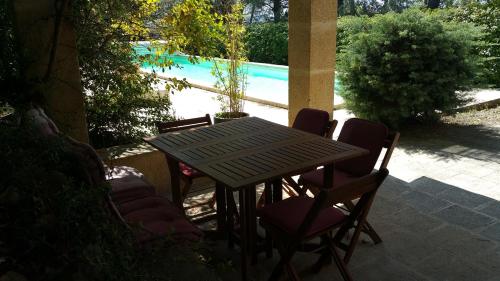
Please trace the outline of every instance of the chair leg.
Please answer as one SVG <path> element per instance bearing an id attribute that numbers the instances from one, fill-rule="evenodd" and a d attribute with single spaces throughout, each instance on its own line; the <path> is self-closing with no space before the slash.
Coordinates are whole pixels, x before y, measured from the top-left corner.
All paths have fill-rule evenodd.
<path id="1" fill-rule="evenodd" d="M 344 262 L 335 248 L 335 247 L 331 241 L 329 241 L 328 246 L 333 257 L 334 261 L 340 272 L 342 276 L 345 281 L 351 281 L 353 280 L 351 275 L 347 268 L 346 264 Z"/>
<path id="2" fill-rule="evenodd" d="M 325 248 L 321 250 L 321 254 L 316 263 L 312 265 L 311 271 L 314 273 L 319 273 L 324 266 L 330 264 L 332 260 L 331 261 L 331 256 L 330 252 L 328 248 L 328 240 L 331 239 L 328 233 L 319 237 L 321 238 L 320 247 L 324 247 Z"/>
<path id="3" fill-rule="evenodd" d="M 374 243 L 374 244 L 378 244 L 382 242 L 382 240 L 378 234 L 374 229 L 368 222 L 369 221 L 365 221 L 363 224 L 363 232 L 365 232 L 371 238 Z"/>
<path id="4" fill-rule="evenodd" d="M 378 244 L 382 242 L 382 240 L 378 234 L 374 229 L 369 223 L 366 219 L 362 225 L 363 225 L 362 231 L 366 233 L 371 239 L 374 243 L 374 244 Z M 350 212 L 351 211 L 352 211 L 354 207 L 354 205 L 350 200 L 349 202 L 345 202 L 344 204 Z"/>
<path id="5" fill-rule="evenodd" d="M 280 260 L 273 270 L 269 278 L 267 279 L 270 281 L 275 281 L 279 279 L 279 278 L 282 274 L 284 270 L 284 266 L 285 266 L 283 259 L 280 259 Z"/>
<path id="6" fill-rule="evenodd" d="M 192 179 L 185 177 L 183 177 L 184 187 L 183 185 L 182 192 L 182 198 L 183 202 L 185 200 L 190 189 L 192 184 Z"/>
<path id="7" fill-rule="evenodd" d="M 300 279 L 296 271 L 292 266 L 290 262 L 289 262 L 285 264 L 286 271 L 288 276 L 290 280 L 295 281 L 300 281 Z"/>
<path id="8" fill-rule="evenodd" d="M 298 183 L 294 181 L 292 177 L 284 177 L 283 179 L 286 183 L 287 184 L 291 187 L 296 194 L 292 193 L 292 191 L 287 191 L 287 194 L 291 196 L 295 196 L 303 194 L 302 193 L 302 188 Z"/>

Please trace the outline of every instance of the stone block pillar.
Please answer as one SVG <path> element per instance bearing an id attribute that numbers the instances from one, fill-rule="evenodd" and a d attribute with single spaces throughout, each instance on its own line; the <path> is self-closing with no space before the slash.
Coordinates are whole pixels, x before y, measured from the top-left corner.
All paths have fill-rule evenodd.
<path id="1" fill-rule="evenodd" d="M 298 111 L 305 107 L 321 109 L 333 113 L 333 102 L 336 47 L 337 7 L 337 1 L 331 0 L 294 0 L 289 2 L 289 37 L 288 50 L 289 72 L 289 125 L 293 122 Z"/>
<path id="2" fill-rule="evenodd" d="M 55 50 L 52 70 L 48 80 L 44 82 L 38 90 L 44 94 L 44 107 L 61 131 L 80 141 L 88 142 L 88 135 L 82 87 L 77 54 L 75 32 L 68 18 L 70 11 L 67 3 L 72 1 L 42 0 L 15 0 L 14 5 L 16 22 L 19 35 L 19 40 L 22 46 L 26 51 L 31 61 L 27 70 L 28 78 L 34 81 L 42 81 L 45 77 L 51 54 L 55 29 L 54 25 L 56 12 L 56 3 L 63 6 L 63 15 L 58 34 L 57 46 Z"/>

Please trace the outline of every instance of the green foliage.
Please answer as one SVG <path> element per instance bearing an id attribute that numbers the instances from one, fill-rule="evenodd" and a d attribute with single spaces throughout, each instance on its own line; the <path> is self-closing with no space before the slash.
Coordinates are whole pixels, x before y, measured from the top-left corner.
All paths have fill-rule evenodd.
<path id="1" fill-rule="evenodd" d="M 352 35 L 357 34 L 361 32 L 365 32 L 369 27 L 369 18 L 366 16 L 359 16 L 355 17 L 351 16 L 344 16 L 338 18 L 337 25 L 336 45 L 337 47 L 336 52 L 338 54 L 348 46 L 352 43 L 349 41 L 353 38 Z"/>
<path id="2" fill-rule="evenodd" d="M 14 23 L 13 2 L 9 0 L 0 0 L 0 32 L 0 87 L 2 90 L 0 97 L 0 113 L 5 111 L 12 107 L 23 107 L 30 101 L 34 93 L 28 89 L 34 82 L 26 80 L 24 71 L 27 63 L 28 63 L 24 55 L 24 51 L 20 49 L 16 35 L 17 30 Z"/>
<path id="3" fill-rule="evenodd" d="M 113 6 L 108 5 L 107 1 L 82 1 L 74 2 L 74 20 L 77 33 L 77 42 L 83 87 L 86 94 L 85 98 L 87 118 L 90 139 L 93 146 L 98 148 L 137 141 L 149 132 L 154 120 L 165 120 L 170 118 L 170 103 L 167 96 L 158 94 L 153 88 L 155 80 L 152 75 L 141 76 L 134 62 L 134 55 L 129 40 L 140 36 L 146 36 L 144 24 L 151 11 L 145 12 L 141 8 L 146 1 L 139 0 L 113 1 Z"/>
<path id="4" fill-rule="evenodd" d="M 30 281 L 55 280 L 74 281 L 95 280 L 138 281 L 169 280 L 200 280 L 200 275 L 205 280 L 217 280 L 216 274 L 203 262 L 204 254 L 200 245 L 192 245 L 188 243 L 172 243 L 168 238 L 143 247 L 138 247 L 130 230 L 121 223 L 110 211 L 105 199 L 109 189 L 108 185 L 98 186 L 90 186 L 84 182 L 80 176 L 84 172 L 63 138 L 42 139 L 32 133 L 36 130 L 27 124 L 20 127 L 0 121 L 0 160 L 2 164 L 2 176 L 0 180 L 0 251 L 2 258 L 0 265 L 2 272 L 11 271 L 20 273 Z"/>
<path id="5" fill-rule="evenodd" d="M 418 10 L 410 9 L 399 14 L 393 13 L 366 18 L 359 18 L 348 20 L 358 29 L 362 26 L 362 31 L 350 35 L 338 58 L 338 74 L 342 84 L 342 89 L 339 94 L 345 99 L 347 108 L 351 110 L 359 117 L 382 121 L 394 127 L 412 119 L 432 120 L 437 110 L 441 111 L 453 108 L 463 102 L 457 91 L 465 90 L 470 83 L 474 72 L 474 57 L 471 51 L 476 38 L 480 32 L 470 24 L 447 23 Z M 367 21 L 362 23 L 357 21 Z"/>
<path id="6" fill-rule="evenodd" d="M 87 118 L 91 143 L 97 148 L 138 141 L 153 130 L 155 120 L 168 120 L 172 119 L 171 104 L 167 95 L 159 93 L 154 86 L 158 81 L 153 74 L 141 74 L 137 65 L 146 62 L 167 70 L 175 66 L 173 62 L 165 57 L 164 53 L 184 52 L 205 56 L 214 54 L 218 40 L 218 16 L 211 13 L 211 6 L 208 0 L 187 0 L 174 4 L 168 9 L 163 9 L 158 0 L 92 1 L 77 0 L 73 5 L 82 80 L 86 95 Z M 149 39 L 150 32 L 160 36 L 165 41 L 156 41 L 150 46 L 156 51 L 149 55 L 140 56 L 135 54 L 130 40 Z M 165 84 L 165 91 L 180 90 L 188 86 L 186 81 L 172 79 Z M 191 55 L 192 62 L 197 60 Z"/>
<path id="7" fill-rule="evenodd" d="M 212 73 L 216 78 L 216 82 L 215 87 L 221 92 L 217 98 L 221 105 L 221 111 L 233 114 L 243 112 L 243 99 L 245 95 L 246 85 L 247 69 L 243 64 L 246 60 L 243 38 L 245 32 L 245 28 L 243 24 L 243 6 L 239 1 L 231 6 L 231 12 L 224 16 L 224 28 L 222 37 L 225 51 L 225 60 L 215 60 Z"/>
<path id="8" fill-rule="evenodd" d="M 484 43 L 480 45 L 476 48 L 476 52 L 482 59 L 481 69 L 476 78 L 476 82 L 486 84 L 487 86 L 500 88 L 500 1 L 495 0 L 483 2 L 472 1 L 465 5 L 463 5 L 440 14 L 446 16 L 452 20 L 459 22 L 470 22 L 477 26 L 484 28 L 481 39 Z"/>
<path id="9" fill-rule="evenodd" d="M 245 43 L 249 60 L 253 62 L 258 62 L 275 64 L 288 65 L 288 22 L 280 22 L 278 23 L 258 23 L 247 26 L 247 31 L 245 37 Z"/>

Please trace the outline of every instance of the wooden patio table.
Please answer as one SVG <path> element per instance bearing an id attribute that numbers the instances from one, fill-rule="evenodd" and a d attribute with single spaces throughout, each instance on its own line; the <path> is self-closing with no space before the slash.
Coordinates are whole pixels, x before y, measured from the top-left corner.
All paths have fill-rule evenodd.
<path id="1" fill-rule="evenodd" d="M 202 127 L 163 134 L 157 136 L 143 139 L 148 143 L 166 154 L 171 176 L 171 183 L 172 201 L 182 209 L 181 187 L 179 181 L 179 161 L 184 163 L 213 179 L 216 183 L 217 217 L 217 226 L 219 233 L 224 234 L 227 220 L 230 216 L 226 220 L 226 193 L 239 192 L 241 244 L 241 272 L 242 280 L 247 280 L 247 266 L 250 255 L 254 253 L 256 237 L 256 184 L 273 182 L 273 200 L 281 200 L 281 177 L 286 176 L 293 176 L 320 166 L 325 166 L 324 181 L 326 187 L 331 187 L 333 183 L 333 168 L 335 162 L 367 154 L 367 150 L 281 125 L 255 117 L 247 117 L 206 127 Z"/>

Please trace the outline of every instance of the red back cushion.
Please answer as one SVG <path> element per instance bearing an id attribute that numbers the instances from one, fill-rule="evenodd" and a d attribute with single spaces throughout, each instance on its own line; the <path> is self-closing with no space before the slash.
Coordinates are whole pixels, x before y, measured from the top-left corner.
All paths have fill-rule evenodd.
<path id="1" fill-rule="evenodd" d="M 57 136 L 60 132 L 55 124 L 45 113 L 42 108 L 38 107 L 34 107 L 26 112 L 26 116 L 32 121 L 38 131 L 36 132 L 44 137 Z"/>
<path id="2" fill-rule="evenodd" d="M 69 145 L 70 151 L 76 156 L 78 163 L 75 163 L 75 165 L 79 165 L 85 174 L 86 180 L 89 184 L 93 185 L 97 185 L 101 184 L 106 181 L 106 176 L 104 164 L 100 157 L 94 149 L 90 145 L 75 140 L 69 137 L 66 138 Z"/>
<path id="3" fill-rule="evenodd" d="M 314 134 L 322 136 L 326 133 L 328 127 L 329 117 L 329 113 L 325 111 L 314 109 L 309 108 L 305 108 L 300 110 L 296 117 L 292 126 L 293 128 L 297 129 Z"/>
<path id="4" fill-rule="evenodd" d="M 338 140 L 339 141 L 360 147 L 370 151 L 371 152 L 367 155 L 343 161 L 335 165 L 335 168 L 350 174 L 357 176 L 361 176 L 369 174 L 373 170 L 384 144 L 384 142 L 388 135 L 388 129 L 384 124 L 356 118 L 353 118 L 346 121 L 340 133 Z"/>

